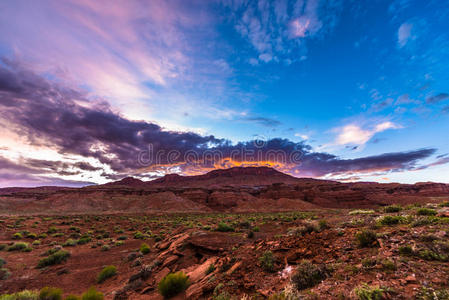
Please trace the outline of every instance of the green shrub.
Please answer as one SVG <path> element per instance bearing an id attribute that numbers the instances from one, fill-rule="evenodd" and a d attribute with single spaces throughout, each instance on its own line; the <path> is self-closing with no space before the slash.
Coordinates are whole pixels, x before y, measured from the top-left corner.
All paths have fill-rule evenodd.
<path id="1" fill-rule="evenodd" d="M 261 229 L 257 226 L 253 227 L 252 231 L 257 232 L 261 231 L 259 230 Z"/>
<path id="2" fill-rule="evenodd" d="M 392 213 L 399 212 L 403 209 L 402 208 L 400 205 L 389 205 L 391 206 L 386 206 L 384 209 L 385 212 L 388 213 Z"/>
<path id="3" fill-rule="evenodd" d="M 47 234 L 53 234 L 57 232 L 57 228 L 53 226 L 49 227 L 49 228 L 47 232 Z"/>
<path id="4" fill-rule="evenodd" d="M 11 294 L 6 294 L 0 295 L 0 300 L 38 300 L 39 295 L 38 294 L 38 293 L 34 291 L 25 290 L 23 291 Z"/>
<path id="5" fill-rule="evenodd" d="M 418 214 L 416 215 L 425 216 L 432 216 L 437 214 L 436 210 L 428 208 L 422 208 L 418 209 L 416 213 Z"/>
<path id="6" fill-rule="evenodd" d="M 307 261 L 302 261 L 298 266 L 295 272 L 291 278 L 292 283 L 297 290 L 302 290 L 310 288 L 314 286 L 319 283 L 327 277 L 327 270 L 323 267 L 318 266 L 311 263 Z"/>
<path id="7" fill-rule="evenodd" d="M 68 239 L 63 245 L 65 247 L 72 247 L 77 245 L 77 241 L 76 241 L 72 239 Z"/>
<path id="8" fill-rule="evenodd" d="M 449 201 L 445 201 L 447 202 L 443 202 L 439 204 L 439 207 L 449 207 Z"/>
<path id="9" fill-rule="evenodd" d="M 417 292 L 416 299 L 419 300 L 444 300 L 449 299 L 449 291 L 448 289 L 444 289 L 436 290 L 434 288 L 428 287 L 422 287 L 418 293 Z"/>
<path id="10" fill-rule="evenodd" d="M 259 257 L 259 261 L 261 265 L 261 266 L 265 271 L 272 272 L 274 271 L 274 259 L 273 255 L 271 251 L 265 251 L 261 257 Z"/>
<path id="11" fill-rule="evenodd" d="M 117 269 L 115 266 L 111 265 L 106 267 L 98 274 L 97 279 L 97 283 L 101 283 L 105 281 L 105 280 L 114 276 L 117 274 Z"/>
<path id="12" fill-rule="evenodd" d="M 387 259 L 386 259 L 382 261 L 382 269 L 385 271 L 394 271 L 398 268 L 397 267 L 394 261 Z"/>
<path id="13" fill-rule="evenodd" d="M 58 288 L 49 287 L 45 287 L 41 289 L 39 295 L 39 300 L 62 300 L 62 290 Z"/>
<path id="14" fill-rule="evenodd" d="M 42 233 L 38 235 L 38 238 L 43 239 L 45 239 L 48 235 L 46 233 Z"/>
<path id="15" fill-rule="evenodd" d="M 41 268 L 52 265 L 59 264 L 65 261 L 70 257 L 70 253 L 68 251 L 60 250 L 56 252 L 47 257 L 40 260 L 39 259 L 38 266 L 36 267 Z"/>
<path id="16" fill-rule="evenodd" d="M 6 268 L 0 268 L 0 280 L 5 280 L 9 278 L 11 274 L 11 272 Z"/>
<path id="17" fill-rule="evenodd" d="M 89 243 L 91 240 L 91 238 L 89 237 L 84 237 L 80 238 L 77 242 L 77 244 L 82 245 Z"/>
<path id="18" fill-rule="evenodd" d="M 366 210 L 358 209 L 356 210 L 351 211 L 350 210 L 349 215 L 364 215 L 373 214 L 376 212 L 373 210 Z"/>
<path id="19" fill-rule="evenodd" d="M 383 226 L 388 226 L 400 224 L 403 224 L 407 222 L 407 220 L 405 217 L 401 216 L 394 216 L 389 215 L 381 217 L 377 220 L 377 224 Z"/>
<path id="20" fill-rule="evenodd" d="M 12 237 L 12 238 L 17 240 L 18 239 L 22 239 L 23 238 L 22 234 L 18 232 L 19 233 L 15 233 Z"/>
<path id="21" fill-rule="evenodd" d="M 121 240 L 126 240 L 127 238 L 127 236 L 126 236 L 122 235 L 124 236 L 120 236 L 116 239 Z"/>
<path id="22" fill-rule="evenodd" d="M 318 224 L 319 231 L 326 230 L 324 229 L 329 229 L 330 227 L 327 222 L 327 220 L 323 219 L 321 219 Z"/>
<path id="23" fill-rule="evenodd" d="M 411 246 L 410 245 L 406 245 L 404 246 L 400 246 L 398 250 L 399 250 L 399 254 L 404 256 L 408 256 L 413 254 L 413 250 Z"/>
<path id="24" fill-rule="evenodd" d="M 0 267 L 3 267 L 6 263 L 5 259 L 4 259 L 0 257 Z"/>
<path id="25" fill-rule="evenodd" d="M 16 243 L 15 243 L 7 248 L 7 251 L 23 251 L 29 247 L 28 243 L 20 242 Z"/>
<path id="26" fill-rule="evenodd" d="M 110 246 L 106 245 L 104 245 L 101 247 L 101 251 L 109 251 L 110 250 Z"/>
<path id="27" fill-rule="evenodd" d="M 205 273 L 207 275 L 215 271 L 215 269 L 216 269 L 214 264 L 210 264 L 206 270 Z"/>
<path id="28" fill-rule="evenodd" d="M 144 239 L 145 237 L 145 236 L 142 232 L 138 231 L 136 233 L 135 231 L 134 238 L 135 239 Z"/>
<path id="29" fill-rule="evenodd" d="M 375 232 L 370 230 L 363 230 L 363 231 L 356 233 L 355 237 L 359 247 L 365 248 L 366 247 L 376 247 L 378 244 L 377 237 Z"/>
<path id="30" fill-rule="evenodd" d="M 95 287 L 91 287 L 89 290 L 82 294 L 81 299 L 82 300 L 103 300 L 104 298 L 104 297 L 103 293 L 100 292 L 95 289 Z"/>
<path id="31" fill-rule="evenodd" d="M 379 287 L 370 287 L 370 286 L 366 284 L 362 284 L 361 286 L 357 287 L 354 291 L 359 300 L 379 300 L 383 299 L 383 297 L 385 290 Z"/>
<path id="32" fill-rule="evenodd" d="M 32 239 L 36 239 L 37 238 L 37 234 L 33 233 L 29 233 L 25 236 L 28 238 Z"/>
<path id="33" fill-rule="evenodd" d="M 39 240 L 34 240 L 32 243 L 33 246 L 37 246 L 41 245 L 41 241 Z"/>
<path id="34" fill-rule="evenodd" d="M 159 283 L 158 286 L 158 290 L 161 295 L 165 298 L 169 298 L 174 296 L 188 288 L 189 282 L 188 278 L 184 273 L 180 271 L 181 272 L 173 273 L 169 274 L 162 279 Z"/>
<path id="35" fill-rule="evenodd" d="M 227 224 L 228 223 L 220 222 L 217 227 L 216 231 L 223 232 L 230 232 L 234 231 L 234 228 Z"/>
<path id="36" fill-rule="evenodd" d="M 143 243 L 142 243 L 140 247 L 140 252 L 145 255 L 146 254 L 150 253 L 150 251 L 151 251 L 149 246 L 147 245 L 149 244 Z"/>
<path id="37" fill-rule="evenodd" d="M 66 296 L 64 300 L 80 300 L 80 297 L 79 297 L 75 295 L 69 295 L 67 296 Z"/>
<path id="38" fill-rule="evenodd" d="M 419 251 L 417 254 L 419 257 L 425 260 L 434 261 L 432 260 L 438 261 L 442 261 L 444 262 L 449 260 L 449 257 L 446 255 L 442 254 L 426 249 Z"/>

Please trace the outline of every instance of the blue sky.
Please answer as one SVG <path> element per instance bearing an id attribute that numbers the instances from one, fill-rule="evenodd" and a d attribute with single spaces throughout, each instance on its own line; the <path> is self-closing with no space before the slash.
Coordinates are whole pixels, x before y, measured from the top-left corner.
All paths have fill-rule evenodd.
<path id="1" fill-rule="evenodd" d="M 278 1 L 132 1 L 111 3 L 86 1 L 4 1 L 0 5 L 0 52 L 4 77 L 3 86 L 9 86 L 14 75 L 23 84 L 30 83 L 20 79 L 23 74 L 44 80 L 52 89 L 77 91 L 77 97 L 69 100 L 78 105 L 113 114 L 131 122 L 157 124 L 163 131 L 191 133 L 203 137 L 211 135 L 218 139 L 226 139 L 234 144 L 259 139 L 282 139 L 308 146 L 308 153 L 325 153 L 333 155 L 332 162 L 377 157 L 390 153 L 405 153 L 433 149 L 428 154 L 391 166 L 373 165 L 326 172 L 294 166 L 280 169 L 293 174 L 343 180 L 373 180 L 383 182 L 448 181 L 449 145 L 447 134 L 449 127 L 449 33 L 444 25 L 449 16 L 449 6 L 442 1 L 322 1 L 318 0 Z M 22 123 L 6 116 L 13 113 L 10 106 L 4 104 L 0 156 L 4 162 L 3 186 L 48 184 L 58 180 L 71 183 L 100 182 L 130 174 L 144 178 L 154 176 L 154 170 L 144 173 L 131 166 L 119 169 L 92 153 L 69 151 L 56 141 L 54 132 L 33 132 Z M 28 160 L 65 161 L 71 173 L 31 166 Z M 120 144 L 111 145 L 100 139 L 90 147 L 110 150 Z M 70 164 L 88 161 L 96 170 L 77 169 Z M 25 167 L 24 176 L 12 178 L 9 173 L 18 171 L 13 166 Z M 189 173 L 186 168 L 166 168 L 157 172 Z M 3 93 L 15 101 L 23 96 L 5 89 Z M 36 136 L 44 141 L 36 142 Z"/>

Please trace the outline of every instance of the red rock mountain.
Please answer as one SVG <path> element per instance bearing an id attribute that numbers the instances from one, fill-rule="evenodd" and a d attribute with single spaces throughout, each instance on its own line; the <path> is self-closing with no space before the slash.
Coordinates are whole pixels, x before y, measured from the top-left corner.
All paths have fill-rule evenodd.
<path id="1" fill-rule="evenodd" d="M 193 176 L 183 176 L 171 174 L 152 181 L 143 181 L 130 177 L 103 185 L 91 186 L 83 188 L 16 188 L 0 189 L 0 214 L 35 214 L 72 213 L 76 214 L 91 213 L 129 213 L 206 212 L 222 211 L 239 212 L 300 210 L 319 208 L 368 208 L 396 203 L 401 204 L 436 202 L 449 201 L 449 185 L 437 183 L 400 184 L 396 183 L 384 184 L 369 182 L 346 183 L 304 178 L 296 178 L 267 167 L 236 168 L 215 170 L 203 175 Z"/>

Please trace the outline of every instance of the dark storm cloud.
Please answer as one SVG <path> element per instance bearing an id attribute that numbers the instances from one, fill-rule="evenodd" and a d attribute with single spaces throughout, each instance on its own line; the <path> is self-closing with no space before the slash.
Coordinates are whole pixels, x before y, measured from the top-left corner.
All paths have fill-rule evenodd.
<path id="1" fill-rule="evenodd" d="M 57 172 L 53 172 L 40 168 L 36 168 L 25 165 L 19 164 L 0 156 L 0 187 L 17 185 L 24 186 L 29 186 L 44 185 L 48 186 L 57 185 L 78 187 L 93 184 L 92 182 L 84 181 L 77 181 L 54 178 L 45 175 L 53 175 L 57 174 L 63 176 L 65 171 Z M 64 174 L 66 175 L 72 175 L 74 174 Z"/>
<path id="2" fill-rule="evenodd" d="M 5 61 L 0 66 L 0 119 L 9 122 L 19 134 L 27 138 L 31 144 L 50 147 L 66 155 L 71 154 L 98 159 L 102 163 L 109 166 L 114 172 L 104 171 L 105 178 L 114 178 L 118 174 L 136 174 L 144 167 L 162 164 L 185 162 L 186 155 L 193 152 L 204 157 L 210 152 L 220 153 L 224 157 L 231 157 L 236 161 L 263 161 L 275 159 L 283 154 L 286 159 L 280 163 L 289 171 L 299 170 L 303 175 L 318 176 L 348 172 L 357 172 L 374 170 L 406 170 L 414 168 L 418 160 L 431 156 L 436 149 L 426 149 L 407 152 L 391 153 L 355 159 L 342 159 L 330 154 L 313 152 L 312 148 L 303 142 L 298 143 L 279 138 L 262 141 L 257 140 L 242 142 L 233 145 L 229 141 L 211 136 L 203 136 L 190 132 L 165 131 L 159 125 L 143 121 L 135 121 L 129 120 L 114 112 L 106 102 L 92 102 L 80 91 L 68 88 L 39 76 L 12 62 Z M 83 162 L 76 163 L 23 159 L 19 164 L 9 168 L 23 174 L 49 173 L 58 174 L 77 174 L 81 171 L 99 171 L 99 168 Z M 151 160 L 145 165 L 138 158 L 149 149 L 150 144 L 153 153 L 163 153 L 159 160 Z M 279 121 L 261 117 L 245 119 L 271 127 L 279 125 Z M 209 167 L 214 164 L 206 159 L 202 162 Z M 0 161 L 0 166 L 9 162 Z M 170 157 L 169 152 L 174 152 L 174 156 Z"/>
<path id="3" fill-rule="evenodd" d="M 337 174 L 355 172 L 395 171 L 410 170 L 414 169 L 418 161 L 433 155 L 436 151 L 436 149 L 422 149 L 414 151 L 390 153 L 360 158 L 352 159 L 341 159 L 331 154 L 313 153 L 305 154 L 302 163 L 298 168 L 301 170 L 306 170 L 310 175 L 317 176 L 321 176 L 329 174 Z"/>
<path id="4" fill-rule="evenodd" d="M 449 94 L 447 93 L 439 93 L 439 94 L 432 96 L 427 97 L 426 99 L 426 103 L 431 104 L 437 103 L 449 99 Z"/>

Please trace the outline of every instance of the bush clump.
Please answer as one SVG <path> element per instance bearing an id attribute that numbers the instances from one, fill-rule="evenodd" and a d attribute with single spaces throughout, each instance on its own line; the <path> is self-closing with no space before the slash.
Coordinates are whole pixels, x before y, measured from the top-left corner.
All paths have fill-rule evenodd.
<path id="1" fill-rule="evenodd" d="M 324 267 L 318 266 L 313 264 L 308 261 L 303 261 L 298 265 L 297 269 L 291 278 L 292 283 L 297 290 L 302 290 L 310 288 L 314 286 L 319 283 L 327 277 L 327 271 Z"/>
<path id="2" fill-rule="evenodd" d="M 400 212 L 402 209 L 403 208 L 399 205 L 389 205 L 391 206 L 386 206 L 384 209 L 385 212 L 388 213 L 393 213 Z"/>
<path id="3" fill-rule="evenodd" d="M 418 214 L 416 215 L 423 216 L 433 216 L 437 214 L 436 210 L 428 208 L 422 208 L 418 209 L 416 213 Z"/>
<path id="4" fill-rule="evenodd" d="M 41 289 L 39 295 L 39 300 L 62 300 L 62 295 L 63 291 L 61 289 L 52 287 L 45 287 Z"/>
<path id="5" fill-rule="evenodd" d="M 97 279 L 97 283 L 101 283 L 105 281 L 105 280 L 114 276 L 117 274 L 117 269 L 115 266 L 111 265 L 106 267 L 98 274 Z"/>
<path id="6" fill-rule="evenodd" d="M 356 233 L 355 237 L 359 247 L 363 248 L 370 247 L 376 247 L 378 244 L 377 237 L 375 232 L 371 230 L 363 230 L 363 231 Z"/>
<path id="7" fill-rule="evenodd" d="M 41 268 L 52 265 L 59 264 L 65 261 L 70 257 L 70 253 L 67 251 L 62 250 L 58 250 L 58 251 L 52 254 L 47 257 L 40 260 L 39 259 L 38 266 L 36 267 Z"/>
<path id="8" fill-rule="evenodd" d="M 187 275 L 180 271 L 181 272 L 173 273 L 169 274 L 162 279 L 159 283 L 158 286 L 158 290 L 161 295 L 165 298 L 169 298 L 174 296 L 188 288 L 189 282 Z"/>
<path id="9" fill-rule="evenodd" d="M 23 291 L 11 294 L 6 294 L 0 295 L 0 300 L 38 300 L 38 294 L 36 291 L 24 290 Z"/>
<path id="10" fill-rule="evenodd" d="M 144 243 L 142 243 L 140 247 L 140 252 L 145 255 L 146 254 L 150 253 L 150 248 L 148 244 Z"/>
<path id="11" fill-rule="evenodd" d="M 271 251 L 265 251 L 261 257 L 259 257 L 259 261 L 261 265 L 261 266 L 265 271 L 272 272 L 274 271 L 274 259 L 273 255 Z"/>
<path id="12" fill-rule="evenodd" d="M 404 256 L 408 256 L 413 254 L 413 250 L 411 246 L 410 245 L 406 245 L 404 246 L 400 246 L 398 250 L 399 250 L 399 254 Z"/>
<path id="13" fill-rule="evenodd" d="M 378 225 L 385 226 L 385 225 L 388 226 L 406 223 L 407 219 L 405 217 L 401 216 L 394 216 L 388 215 L 382 217 L 377 220 Z"/>
<path id="14" fill-rule="evenodd" d="M 103 293 L 100 292 L 95 289 L 95 287 L 91 287 L 89 290 L 82 294 L 81 299 L 82 300 L 103 300 L 104 298 L 104 297 Z"/>
<path id="15" fill-rule="evenodd" d="M 357 287 L 354 291 L 357 296 L 359 300 L 379 300 L 383 299 L 385 290 L 379 287 L 372 287 L 366 284 L 362 284 L 361 286 Z"/>
<path id="16" fill-rule="evenodd" d="M 22 239 L 23 237 L 21 233 L 18 232 L 16 233 L 12 236 L 12 238 L 17 240 L 18 239 Z"/>
<path id="17" fill-rule="evenodd" d="M 7 248 L 7 251 L 25 251 L 25 249 L 29 248 L 29 247 L 28 243 L 20 242 L 19 243 L 15 243 Z"/>
<path id="18" fill-rule="evenodd" d="M 228 223 L 220 222 L 217 227 L 216 231 L 223 232 L 230 232 L 234 231 L 234 228 L 227 224 Z"/>

